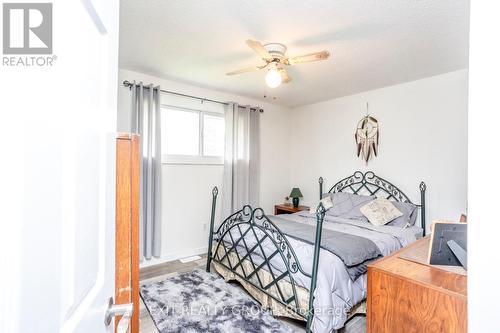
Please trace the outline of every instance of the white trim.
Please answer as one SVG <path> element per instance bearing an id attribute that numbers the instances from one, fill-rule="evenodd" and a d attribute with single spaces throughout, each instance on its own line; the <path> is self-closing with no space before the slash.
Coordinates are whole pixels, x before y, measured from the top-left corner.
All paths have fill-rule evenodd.
<path id="1" fill-rule="evenodd" d="M 180 262 L 182 263 L 186 263 L 196 261 L 202 259 L 202 257 L 198 255 L 194 255 L 196 256 L 192 256 L 184 258 L 179 259 Z"/>
<path id="2" fill-rule="evenodd" d="M 173 261 L 192 256 L 206 254 L 207 250 L 206 246 L 202 247 L 191 249 L 181 251 L 173 252 L 159 258 L 154 258 L 150 260 L 145 260 L 140 263 L 140 268 L 148 267 Z"/>
<path id="3" fill-rule="evenodd" d="M 199 113 L 203 113 L 215 116 L 224 117 L 225 115 L 224 111 L 220 111 L 220 112 L 212 110 L 206 110 L 195 108 L 184 107 L 176 106 L 169 104 L 161 104 L 159 109 L 172 109 L 182 111 Z"/>
<path id="4" fill-rule="evenodd" d="M 211 156 L 189 155 L 162 155 L 162 164 L 178 164 L 201 165 L 224 165 L 224 158 L 220 156 Z"/>
<path id="5" fill-rule="evenodd" d="M 198 118 L 199 116 L 199 134 L 198 132 L 199 140 L 199 149 L 198 154 L 199 156 L 203 156 L 204 146 L 204 116 L 202 112 L 200 112 Z"/>

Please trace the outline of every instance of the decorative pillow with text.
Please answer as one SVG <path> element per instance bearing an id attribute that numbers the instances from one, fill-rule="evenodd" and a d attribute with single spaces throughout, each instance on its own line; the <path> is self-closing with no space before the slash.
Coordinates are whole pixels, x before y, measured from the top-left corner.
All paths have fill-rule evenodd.
<path id="1" fill-rule="evenodd" d="M 376 226 L 384 225 L 403 215 L 403 213 L 396 208 L 393 203 L 388 200 L 384 198 L 377 198 L 365 205 L 360 208 L 361 213 L 367 218 L 369 222 Z"/>

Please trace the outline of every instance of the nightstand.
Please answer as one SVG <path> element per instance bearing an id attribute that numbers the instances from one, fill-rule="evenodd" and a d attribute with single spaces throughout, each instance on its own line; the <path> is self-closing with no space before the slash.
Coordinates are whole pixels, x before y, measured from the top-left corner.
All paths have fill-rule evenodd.
<path id="1" fill-rule="evenodd" d="M 294 206 L 290 204 L 277 204 L 279 205 L 275 205 L 274 211 L 274 215 L 287 214 L 292 214 L 301 211 L 307 210 L 311 209 L 307 206 L 305 206 L 299 205 L 296 209 Z"/>

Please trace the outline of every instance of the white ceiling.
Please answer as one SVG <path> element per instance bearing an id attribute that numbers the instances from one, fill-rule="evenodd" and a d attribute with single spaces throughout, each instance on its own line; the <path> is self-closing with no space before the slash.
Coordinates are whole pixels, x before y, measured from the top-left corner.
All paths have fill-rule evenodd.
<path id="1" fill-rule="evenodd" d="M 469 0 L 351 0 L 347 1 L 261 0 L 178 0 L 121 0 L 120 67 L 192 84 L 256 98 L 288 106 L 302 105 L 369 90 L 468 67 Z M 263 71 L 226 77 L 225 72 L 261 63 L 244 41 L 250 38 L 264 42 L 279 42 L 288 45 L 288 55 L 298 55 L 327 49 L 333 56 L 327 61 L 291 66 L 288 71 L 294 81 L 274 89 L 266 88 Z"/>

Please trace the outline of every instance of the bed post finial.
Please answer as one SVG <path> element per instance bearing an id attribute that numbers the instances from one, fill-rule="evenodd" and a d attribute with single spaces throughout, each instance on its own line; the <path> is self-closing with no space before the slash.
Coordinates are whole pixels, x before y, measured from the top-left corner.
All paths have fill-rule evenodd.
<path id="1" fill-rule="evenodd" d="M 426 226 L 425 207 L 425 198 L 426 186 L 425 182 L 422 181 L 420 184 L 421 202 L 421 226 L 423 230 L 423 237 L 425 237 L 426 233 Z"/>
<path id="2" fill-rule="evenodd" d="M 323 195 L 323 177 L 319 177 L 318 181 L 319 185 L 319 191 L 320 195 L 319 200 L 321 200 Z"/>
<path id="3" fill-rule="evenodd" d="M 217 186 L 215 186 L 212 191 L 212 202 L 211 215 L 209 233 L 209 238 L 207 254 L 207 260 L 206 271 L 210 273 L 210 268 L 212 257 L 212 252 L 213 232 L 215 216 L 216 204 L 218 194 L 218 190 Z"/>
<path id="4" fill-rule="evenodd" d="M 316 210 L 316 215 L 317 223 L 316 230 L 315 245 L 313 259 L 313 264 L 311 278 L 311 282 L 308 308 L 307 321 L 306 332 L 311 332 L 311 328 L 312 320 L 314 316 L 314 309 L 313 305 L 314 297 L 314 292 L 316 287 L 319 258 L 321 242 L 322 226 L 326 210 L 321 202 L 320 202 Z"/>

